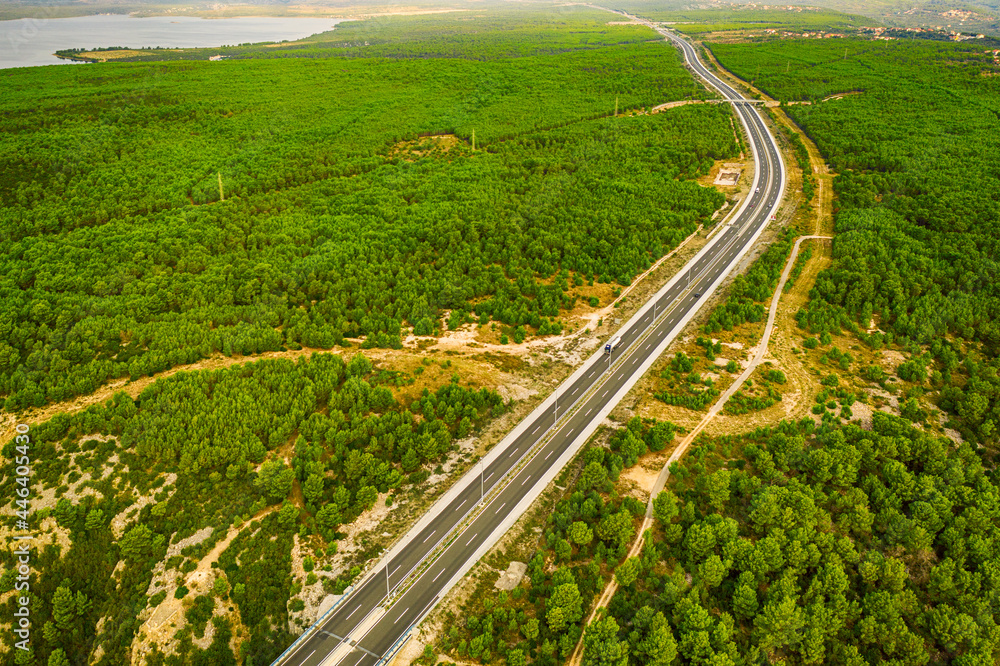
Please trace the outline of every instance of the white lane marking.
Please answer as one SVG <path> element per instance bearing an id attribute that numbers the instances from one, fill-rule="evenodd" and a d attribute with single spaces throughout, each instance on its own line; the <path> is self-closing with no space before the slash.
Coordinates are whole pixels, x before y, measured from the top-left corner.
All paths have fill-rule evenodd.
<path id="1" fill-rule="evenodd" d="M 355 612 L 361 608 L 361 605 L 360 605 L 353 610 L 345 619 L 345 620 L 350 618 Z"/>
<path id="2" fill-rule="evenodd" d="M 592 408 L 586 412 L 585 416 L 588 416 L 593 410 L 593 408 Z"/>
<path id="3" fill-rule="evenodd" d="M 474 533 L 468 542 L 467 541 L 467 546 L 471 545 L 471 544 L 475 539 L 477 535 L 475 534 Z"/>
<path id="4" fill-rule="evenodd" d="M 423 540 L 424 544 L 432 535 L 436 533 L 436 530 L 432 532 Z"/>
<path id="5" fill-rule="evenodd" d="M 357 666 L 363 660 L 366 655 L 365 653 L 362 653 L 358 660 L 356 661 L 354 666 Z"/>
<path id="6" fill-rule="evenodd" d="M 463 500 L 463 501 L 456 509 L 456 511 L 462 507 L 468 500 L 466 499 L 467 500 Z"/>
<path id="7" fill-rule="evenodd" d="M 491 474 L 486 477 L 485 476 L 486 480 L 490 479 L 494 474 L 496 472 L 492 472 Z"/>
<path id="8" fill-rule="evenodd" d="M 550 451 L 545 458 L 546 461 L 552 454 L 553 452 L 554 451 Z"/>
<path id="9" fill-rule="evenodd" d="M 522 486 L 531 478 L 526 476 L 524 481 L 522 481 Z"/>
<path id="10" fill-rule="evenodd" d="M 517 451 L 516 449 L 512 451 L 508 457 L 511 457 L 517 453 Z"/>
<path id="11" fill-rule="evenodd" d="M 609 390 L 606 390 L 602 395 L 602 397 L 606 396 L 608 394 Z"/>
<path id="12" fill-rule="evenodd" d="M 306 657 L 306 661 L 308 661 L 316 651 L 315 649 Z"/>
<path id="13" fill-rule="evenodd" d="M 536 426 L 536 427 L 532 432 L 531 434 L 535 434 L 538 430 L 540 428 L 540 424 L 539 426 Z"/>
<path id="14" fill-rule="evenodd" d="M 401 567 L 401 563 L 400 565 L 398 565 L 390 571 L 390 575 L 394 574 L 396 570 L 397 570 Z"/>
<path id="15" fill-rule="evenodd" d="M 436 582 L 436 581 L 445 570 L 443 568 L 432 580 L 432 582 Z"/>
<path id="16" fill-rule="evenodd" d="M 495 513 L 499 513 L 500 510 L 505 506 L 506 502 L 505 502 L 499 506 L 495 512 Z"/>
<path id="17" fill-rule="evenodd" d="M 409 607 L 408 607 L 398 616 L 396 621 L 394 621 L 394 624 L 398 622 L 409 610 Z"/>

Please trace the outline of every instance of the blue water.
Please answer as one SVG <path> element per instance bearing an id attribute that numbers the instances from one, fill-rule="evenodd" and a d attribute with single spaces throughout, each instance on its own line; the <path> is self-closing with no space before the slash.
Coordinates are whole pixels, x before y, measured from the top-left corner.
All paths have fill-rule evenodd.
<path id="1" fill-rule="evenodd" d="M 80 17 L 49 19 L 22 19 L 0 22 L 0 68 L 6 68 L 69 63 L 52 55 L 57 50 L 72 48 L 94 48 L 111 46 L 180 48 L 213 47 L 253 42 L 295 40 L 329 30 L 342 19 L 330 18 L 249 17 L 210 19 L 191 17 L 149 17 L 137 18 L 124 15 L 96 15 Z"/>

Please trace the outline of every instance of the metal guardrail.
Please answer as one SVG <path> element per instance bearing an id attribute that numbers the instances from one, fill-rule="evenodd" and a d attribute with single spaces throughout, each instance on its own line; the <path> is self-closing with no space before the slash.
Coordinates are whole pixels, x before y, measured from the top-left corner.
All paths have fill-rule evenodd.
<path id="1" fill-rule="evenodd" d="M 383 655 L 376 664 L 376 666 L 383 666 L 389 662 L 395 654 L 409 638 L 410 634 L 418 623 L 415 621 L 406 629 L 400 637 Z"/>
<path id="2" fill-rule="evenodd" d="M 354 590 L 354 586 L 348 586 L 343 592 L 338 600 L 320 617 L 309 627 L 284 651 L 271 663 L 278 664 L 298 645 L 308 637 L 312 635 L 314 631 L 323 621 L 329 615 L 347 599 L 350 594 Z"/>

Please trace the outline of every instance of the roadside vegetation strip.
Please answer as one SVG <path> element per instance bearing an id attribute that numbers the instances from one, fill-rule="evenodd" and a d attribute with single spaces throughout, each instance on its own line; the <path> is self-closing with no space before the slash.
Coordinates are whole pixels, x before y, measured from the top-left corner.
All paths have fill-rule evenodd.
<path id="1" fill-rule="evenodd" d="M 655 498 L 663 488 L 670 474 L 669 467 L 681 458 L 695 439 L 714 417 L 722 410 L 726 403 L 741 387 L 757 368 L 766 353 L 773 329 L 779 303 L 786 283 L 794 265 L 802 242 L 806 240 L 832 240 L 831 236 L 809 235 L 797 239 L 787 260 L 781 279 L 774 292 L 771 302 L 767 324 L 756 353 L 751 359 L 748 366 L 726 391 L 721 396 L 699 423 L 681 442 L 675 449 L 664 464 L 650 494 L 645 515 L 637 537 L 629 551 L 627 558 L 636 557 L 643 548 L 647 531 L 651 528 L 653 521 L 653 503 Z M 617 584 L 613 576 L 599 598 L 584 626 L 584 630 L 569 661 L 567 666 L 580 666 L 586 629 L 595 619 L 601 609 L 606 607 L 617 590 Z"/>

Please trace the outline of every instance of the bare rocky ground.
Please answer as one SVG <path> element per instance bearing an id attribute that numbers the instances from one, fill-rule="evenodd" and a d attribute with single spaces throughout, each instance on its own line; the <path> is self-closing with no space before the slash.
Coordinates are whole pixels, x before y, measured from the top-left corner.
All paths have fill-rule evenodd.
<path id="1" fill-rule="evenodd" d="M 163 601 L 155 606 L 149 606 L 138 616 L 143 623 L 132 642 L 132 664 L 143 664 L 148 653 L 156 647 L 165 654 L 172 654 L 177 642 L 176 635 L 186 624 L 184 612 L 193 597 L 210 592 L 217 577 L 225 578 L 225 573 L 212 567 L 233 540 L 245 529 L 257 530 L 256 521 L 278 508 L 274 505 L 258 513 L 249 523 L 231 526 L 225 537 L 216 543 L 212 550 L 199 560 L 194 570 L 184 574 L 178 571 L 166 569 L 165 560 L 158 563 L 146 594 L 151 597 L 161 591 L 166 592 Z M 234 602 L 216 604 L 213 616 L 227 616 L 233 627 L 233 637 L 229 646 L 234 649 L 246 634 Z M 168 547 L 167 559 L 188 546 L 202 542 L 210 536 L 213 530 L 209 526 Z M 200 647 L 207 648 L 212 640 L 213 625 L 208 623 L 204 637 L 193 642 Z M 173 595 L 181 585 L 188 588 L 189 594 L 180 600 Z"/>

